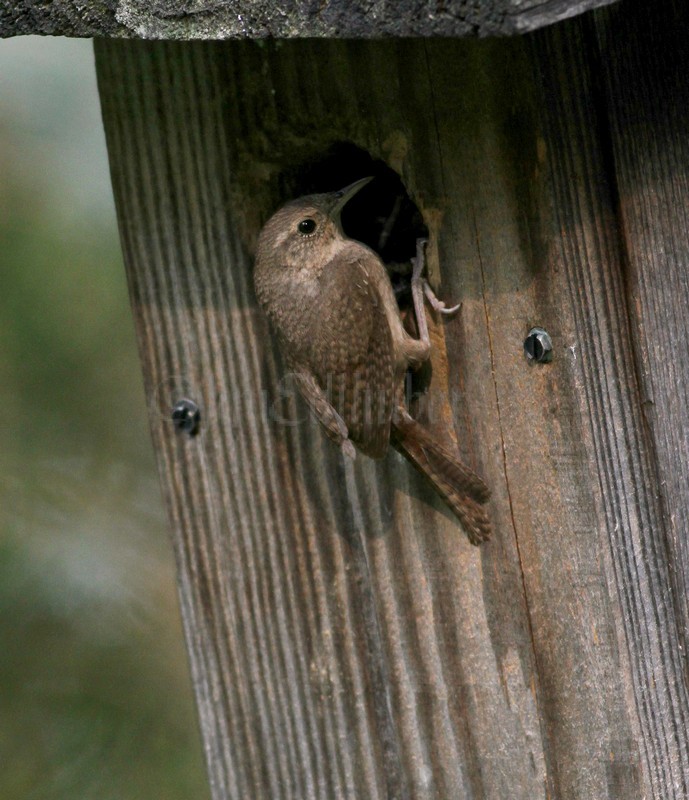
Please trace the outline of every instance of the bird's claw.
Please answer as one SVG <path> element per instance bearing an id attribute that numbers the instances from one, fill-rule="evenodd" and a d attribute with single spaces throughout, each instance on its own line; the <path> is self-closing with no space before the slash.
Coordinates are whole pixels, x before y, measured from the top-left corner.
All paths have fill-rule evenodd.
<path id="1" fill-rule="evenodd" d="M 416 241 L 416 254 L 411 260 L 413 267 L 413 272 L 412 281 L 420 279 L 425 268 L 425 248 L 429 240 L 425 238 L 418 238 Z"/>
<path id="2" fill-rule="evenodd" d="M 439 300 L 426 279 L 424 279 L 423 282 L 424 293 L 429 303 L 436 312 L 448 316 L 455 314 L 460 309 L 462 304 L 460 303 L 452 307 L 447 307 L 444 301 Z"/>

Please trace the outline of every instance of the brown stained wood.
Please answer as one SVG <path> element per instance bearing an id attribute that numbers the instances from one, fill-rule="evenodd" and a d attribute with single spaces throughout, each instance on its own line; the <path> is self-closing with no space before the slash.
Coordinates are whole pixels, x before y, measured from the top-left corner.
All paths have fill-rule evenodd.
<path id="1" fill-rule="evenodd" d="M 624 661 L 620 662 L 626 692 L 636 708 L 635 743 L 621 736 L 610 742 L 609 775 L 620 796 L 631 796 L 637 747 L 648 797 L 684 798 L 689 767 L 687 748 L 687 691 L 683 673 L 678 619 L 675 612 L 670 571 L 665 548 L 666 532 L 659 498 L 654 445 L 647 435 L 630 328 L 631 313 L 625 297 L 625 249 L 621 245 L 614 191 L 615 176 L 607 159 L 607 114 L 599 93 L 599 66 L 590 27 L 585 24 L 566 31 L 554 30 L 536 40 L 537 60 L 543 71 L 547 105 L 546 136 L 550 142 L 549 163 L 555 185 L 553 227 L 561 238 L 552 271 L 564 277 L 563 295 L 572 304 L 574 323 L 567 340 L 584 421 L 589 430 L 582 430 L 600 484 L 595 489 L 598 522 L 607 546 L 600 552 L 609 576 L 608 590 L 620 608 L 616 613 L 617 634 Z M 595 647 L 602 645 L 599 629 L 592 624 Z M 588 592 L 600 591 L 596 586 L 584 586 Z M 622 697 L 611 699 L 605 712 Z"/>
<path id="2" fill-rule="evenodd" d="M 685 355 L 689 350 L 689 221 L 686 208 L 689 191 L 689 86 L 684 78 L 689 65 L 689 44 L 681 32 L 689 22 L 689 10 L 684 2 L 665 2 L 651 15 L 637 2 L 628 4 L 625 15 L 603 15 L 596 26 L 610 125 L 610 140 L 627 267 L 625 288 L 633 321 L 633 333 L 644 421 L 655 446 L 658 475 L 657 487 L 666 520 L 666 537 L 658 541 L 661 557 L 669 560 L 682 637 L 676 652 L 681 658 L 677 670 L 687 672 L 686 652 L 689 641 L 689 504 L 686 499 L 689 482 L 689 377 Z"/>
<path id="3" fill-rule="evenodd" d="M 454 41 L 153 44 L 97 42 L 97 66 L 122 239 L 162 480 L 178 562 L 181 601 L 214 798 L 582 798 L 680 798 L 687 775 L 686 694 L 657 483 L 655 445 L 644 426 L 616 208 L 596 76 L 586 59 L 593 42 L 579 22 L 526 41 L 471 43 Z M 464 303 L 457 318 L 436 331 L 429 425 L 453 424 L 460 450 L 493 487 L 494 540 L 473 549 L 439 500 L 394 452 L 378 465 L 362 457 L 348 467 L 281 382 L 282 369 L 251 288 L 251 256 L 259 226 L 292 189 L 292 168 L 342 141 L 353 143 L 397 169 L 432 232 L 431 271 L 445 298 Z M 181 395 L 202 404 L 202 432 L 192 440 L 175 434 L 168 414 Z M 527 365 L 521 343 L 534 323 L 548 328 L 556 345 L 552 365 Z"/>

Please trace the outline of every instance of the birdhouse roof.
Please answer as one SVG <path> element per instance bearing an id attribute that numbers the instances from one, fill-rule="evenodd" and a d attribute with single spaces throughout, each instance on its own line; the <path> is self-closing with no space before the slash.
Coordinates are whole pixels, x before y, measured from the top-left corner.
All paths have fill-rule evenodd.
<path id="1" fill-rule="evenodd" d="M 97 0 L 87 3 L 76 0 L 0 0 L 0 37 L 30 34 L 94 37 L 157 39 L 245 39 L 290 38 L 475 37 L 524 33 L 595 8 L 610 4 L 616 0 L 483 0 L 479 3 L 462 0 L 378 0 L 364 3 L 359 0 L 327 0 L 319 4 L 308 0 L 238 0 Z"/>

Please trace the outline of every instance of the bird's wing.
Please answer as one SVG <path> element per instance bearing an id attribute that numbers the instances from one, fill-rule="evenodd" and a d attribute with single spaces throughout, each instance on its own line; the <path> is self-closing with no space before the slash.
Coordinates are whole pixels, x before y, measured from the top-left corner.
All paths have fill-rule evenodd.
<path id="1" fill-rule="evenodd" d="M 321 315 L 313 329 L 309 360 L 315 376 L 330 402 L 347 426 L 350 438 L 362 452 L 375 458 L 383 456 L 388 448 L 395 391 L 394 380 L 394 360 L 392 336 L 381 297 L 377 288 L 383 266 L 376 255 L 365 247 L 352 243 L 352 247 L 326 265 L 321 276 Z"/>

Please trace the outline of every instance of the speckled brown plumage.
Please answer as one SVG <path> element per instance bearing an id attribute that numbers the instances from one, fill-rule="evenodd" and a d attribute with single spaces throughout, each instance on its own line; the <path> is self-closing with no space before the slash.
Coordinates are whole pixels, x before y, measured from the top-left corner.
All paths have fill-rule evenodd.
<path id="1" fill-rule="evenodd" d="M 412 464 L 428 478 L 455 513 L 475 545 L 488 538 L 491 528 L 484 506 L 490 494 L 482 480 L 459 461 L 453 452 L 407 414 L 400 401 L 406 368 L 422 363 L 430 354 L 429 338 L 414 339 L 404 329 L 386 270 L 376 253 L 360 242 L 348 239 L 341 230 L 338 213 L 346 200 L 364 184 L 360 182 L 340 192 L 304 197 L 285 205 L 266 223 L 259 237 L 254 277 L 258 299 L 269 317 L 296 385 L 327 433 L 349 455 L 354 456 L 354 448 L 375 459 L 385 456 L 391 442 Z"/>
<path id="2" fill-rule="evenodd" d="M 471 542 L 477 545 L 489 538 L 491 530 L 489 519 L 484 504 L 490 499 L 490 491 L 482 479 L 439 442 L 421 425 L 410 417 L 404 409 L 397 408 L 394 417 L 391 442 L 433 485 L 460 520 Z"/>
<path id="3" fill-rule="evenodd" d="M 330 402 L 343 419 L 349 431 L 349 437 L 359 450 L 374 458 L 381 458 L 387 452 L 390 436 L 390 427 L 395 391 L 392 337 L 376 287 L 374 275 L 378 266 L 376 255 L 357 242 L 351 242 L 349 248 L 325 266 L 321 279 L 323 303 L 311 344 L 309 364 L 321 387 L 325 389 Z"/>

